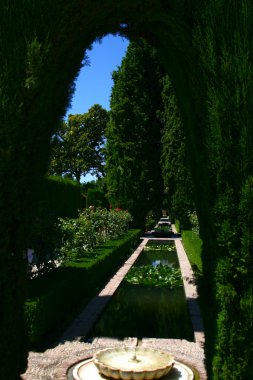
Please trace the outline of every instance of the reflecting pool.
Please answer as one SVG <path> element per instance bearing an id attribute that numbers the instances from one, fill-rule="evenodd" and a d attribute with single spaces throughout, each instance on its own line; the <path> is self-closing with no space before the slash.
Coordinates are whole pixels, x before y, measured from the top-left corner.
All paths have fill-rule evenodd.
<path id="1" fill-rule="evenodd" d="M 171 338 L 186 339 L 192 341 L 194 340 L 192 327 L 188 310 L 183 286 L 172 289 L 164 287 L 161 288 L 148 286 L 134 285 L 123 282 L 115 294 L 95 326 L 88 336 L 91 338 L 97 336 L 105 336 L 122 338 L 127 337 L 138 337 Z M 156 241 L 150 241 L 148 246 L 141 254 L 134 266 L 141 266 L 149 264 L 155 266 L 159 264 L 167 265 L 171 267 L 179 267 L 178 260 L 174 244 L 174 242 L 167 242 L 161 245 Z"/>

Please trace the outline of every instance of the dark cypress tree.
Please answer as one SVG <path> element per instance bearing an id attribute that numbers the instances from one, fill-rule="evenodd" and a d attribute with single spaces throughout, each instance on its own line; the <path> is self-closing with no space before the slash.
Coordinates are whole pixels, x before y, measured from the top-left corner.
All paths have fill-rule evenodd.
<path id="1" fill-rule="evenodd" d="M 162 132 L 162 149 L 161 164 L 165 190 L 165 195 L 169 210 L 169 213 L 172 219 L 176 218 L 180 220 L 181 227 L 185 228 L 189 227 L 189 223 L 188 212 L 194 210 L 193 191 L 193 187 L 189 164 L 187 158 L 186 146 L 185 141 L 185 137 L 178 109 L 175 95 L 169 77 L 166 75 L 163 80 L 163 88 L 162 97 L 164 105 L 164 110 L 161 114 L 164 125 Z"/>
<path id="2" fill-rule="evenodd" d="M 111 97 L 111 108 L 110 119 L 106 133 L 107 142 L 106 151 L 106 167 L 108 194 L 111 205 L 128 209 L 133 216 L 135 225 L 143 226 L 145 217 L 150 210 L 155 209 L 161 210 L 161 205 L 163 190 L 160 163 L 160 133 L 162 125 L 156 113 L 161 108 L 161 84 L 160 80 L 162 71 L 157 61 L 155 51 L 145 42 L 141 40 L 130 44 L 120 67 L 113 74 L 114 84 Z"/>

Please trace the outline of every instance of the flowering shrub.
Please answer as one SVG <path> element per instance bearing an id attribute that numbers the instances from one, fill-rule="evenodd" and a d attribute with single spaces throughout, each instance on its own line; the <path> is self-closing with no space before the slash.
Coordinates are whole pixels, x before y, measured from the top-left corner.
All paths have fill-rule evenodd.
<path id="1" fill-rule="evenodd" d="M 95 247 L 111 239 L 117 238 L 127 231 L 132 218 L 129 212 L 118 209 L 116 210 L 110 210 L 98 208 L 91 206 L 80 213 L 77 219 L 59 218 L 59 225 L 62 235 L 62 245 L 60 248 L 60 252 L 64 259 L 76 259 L 92 255 Z"/>
<path id="2" fill-rule="evenodd" d="M 194 212 L 188 212 L 189 219 L 192 226 L 192 231 L 196 233 L 198 236 L 199 234 L 199 224 L 198 217 L 196 211 L 192 211 Z"/>
<path id="3" fill-rule="evenodd" d="M 156 223 L 156 222 L 153 216 L 154 215 L 149 215 L 149 213 L 146 217 L 145 222 L 145 226 L 147 231 L 153 229 Z"/>

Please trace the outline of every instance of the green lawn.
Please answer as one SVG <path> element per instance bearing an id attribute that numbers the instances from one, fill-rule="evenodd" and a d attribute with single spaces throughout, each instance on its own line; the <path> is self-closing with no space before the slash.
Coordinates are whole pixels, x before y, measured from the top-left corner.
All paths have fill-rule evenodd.
<path id="1" fill-rule="evenodd" d="M 189 260 L 194 271 L 196 268 L 198 272 L 202 273 L 202 263 L 201 254 L 202 242 L 201 238 L 194 232 L 189 230 L 184 231 L 184 230 L 180 233 L 182 234 L 182 238 L 183 244 Z"/>
<path id="2" fill-rule="evenodd" d="M 189 260 L 196 277 L 199 296 L 198 301 L 200 308 L 204 324 L 206 343 L 205 341 L 205 346 L 206 364 L 208 373 L 210 374 L 212 370 L 212 363 L 214 352 L 213 350 L 214 348 L 213 342 L 215 341 L 216 331 L 216 324 L 214 320 L 210 316 L 210 311 L 214 305 L 210 305 L 210 299 L 208 289 L 206 289 L 202 268 L 201 249 L 202 245 L 202 241 L 198 235 L 192 231 L 187 230 L 181 232 L 183 244 Z"/>

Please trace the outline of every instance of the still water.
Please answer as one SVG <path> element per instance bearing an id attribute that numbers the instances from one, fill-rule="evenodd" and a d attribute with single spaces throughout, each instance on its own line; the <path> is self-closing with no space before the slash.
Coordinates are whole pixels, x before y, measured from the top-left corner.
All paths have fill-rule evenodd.
<path id="1" fill-rule="evenodd" d="M 173 338 L 193 340 L 193 333 L 188 310 L 183 286 L 174 289 L 150 287 L 128 284 L 123 282 L 90 334 L 90 338 L 97 336 L 105 336 L 122 338 L 127 337 L 136 337 Z M 168 249 L 168 243 L 161 249 L 157 249 L 157 241 L 154 250 L 149 246 L 147 251 L 143 251 L 134 266 L 140 266 L 149 264 L 156 265 L 161 264 L 175 267 L 179 267 L 176 251 L 173 244 Z"/>

